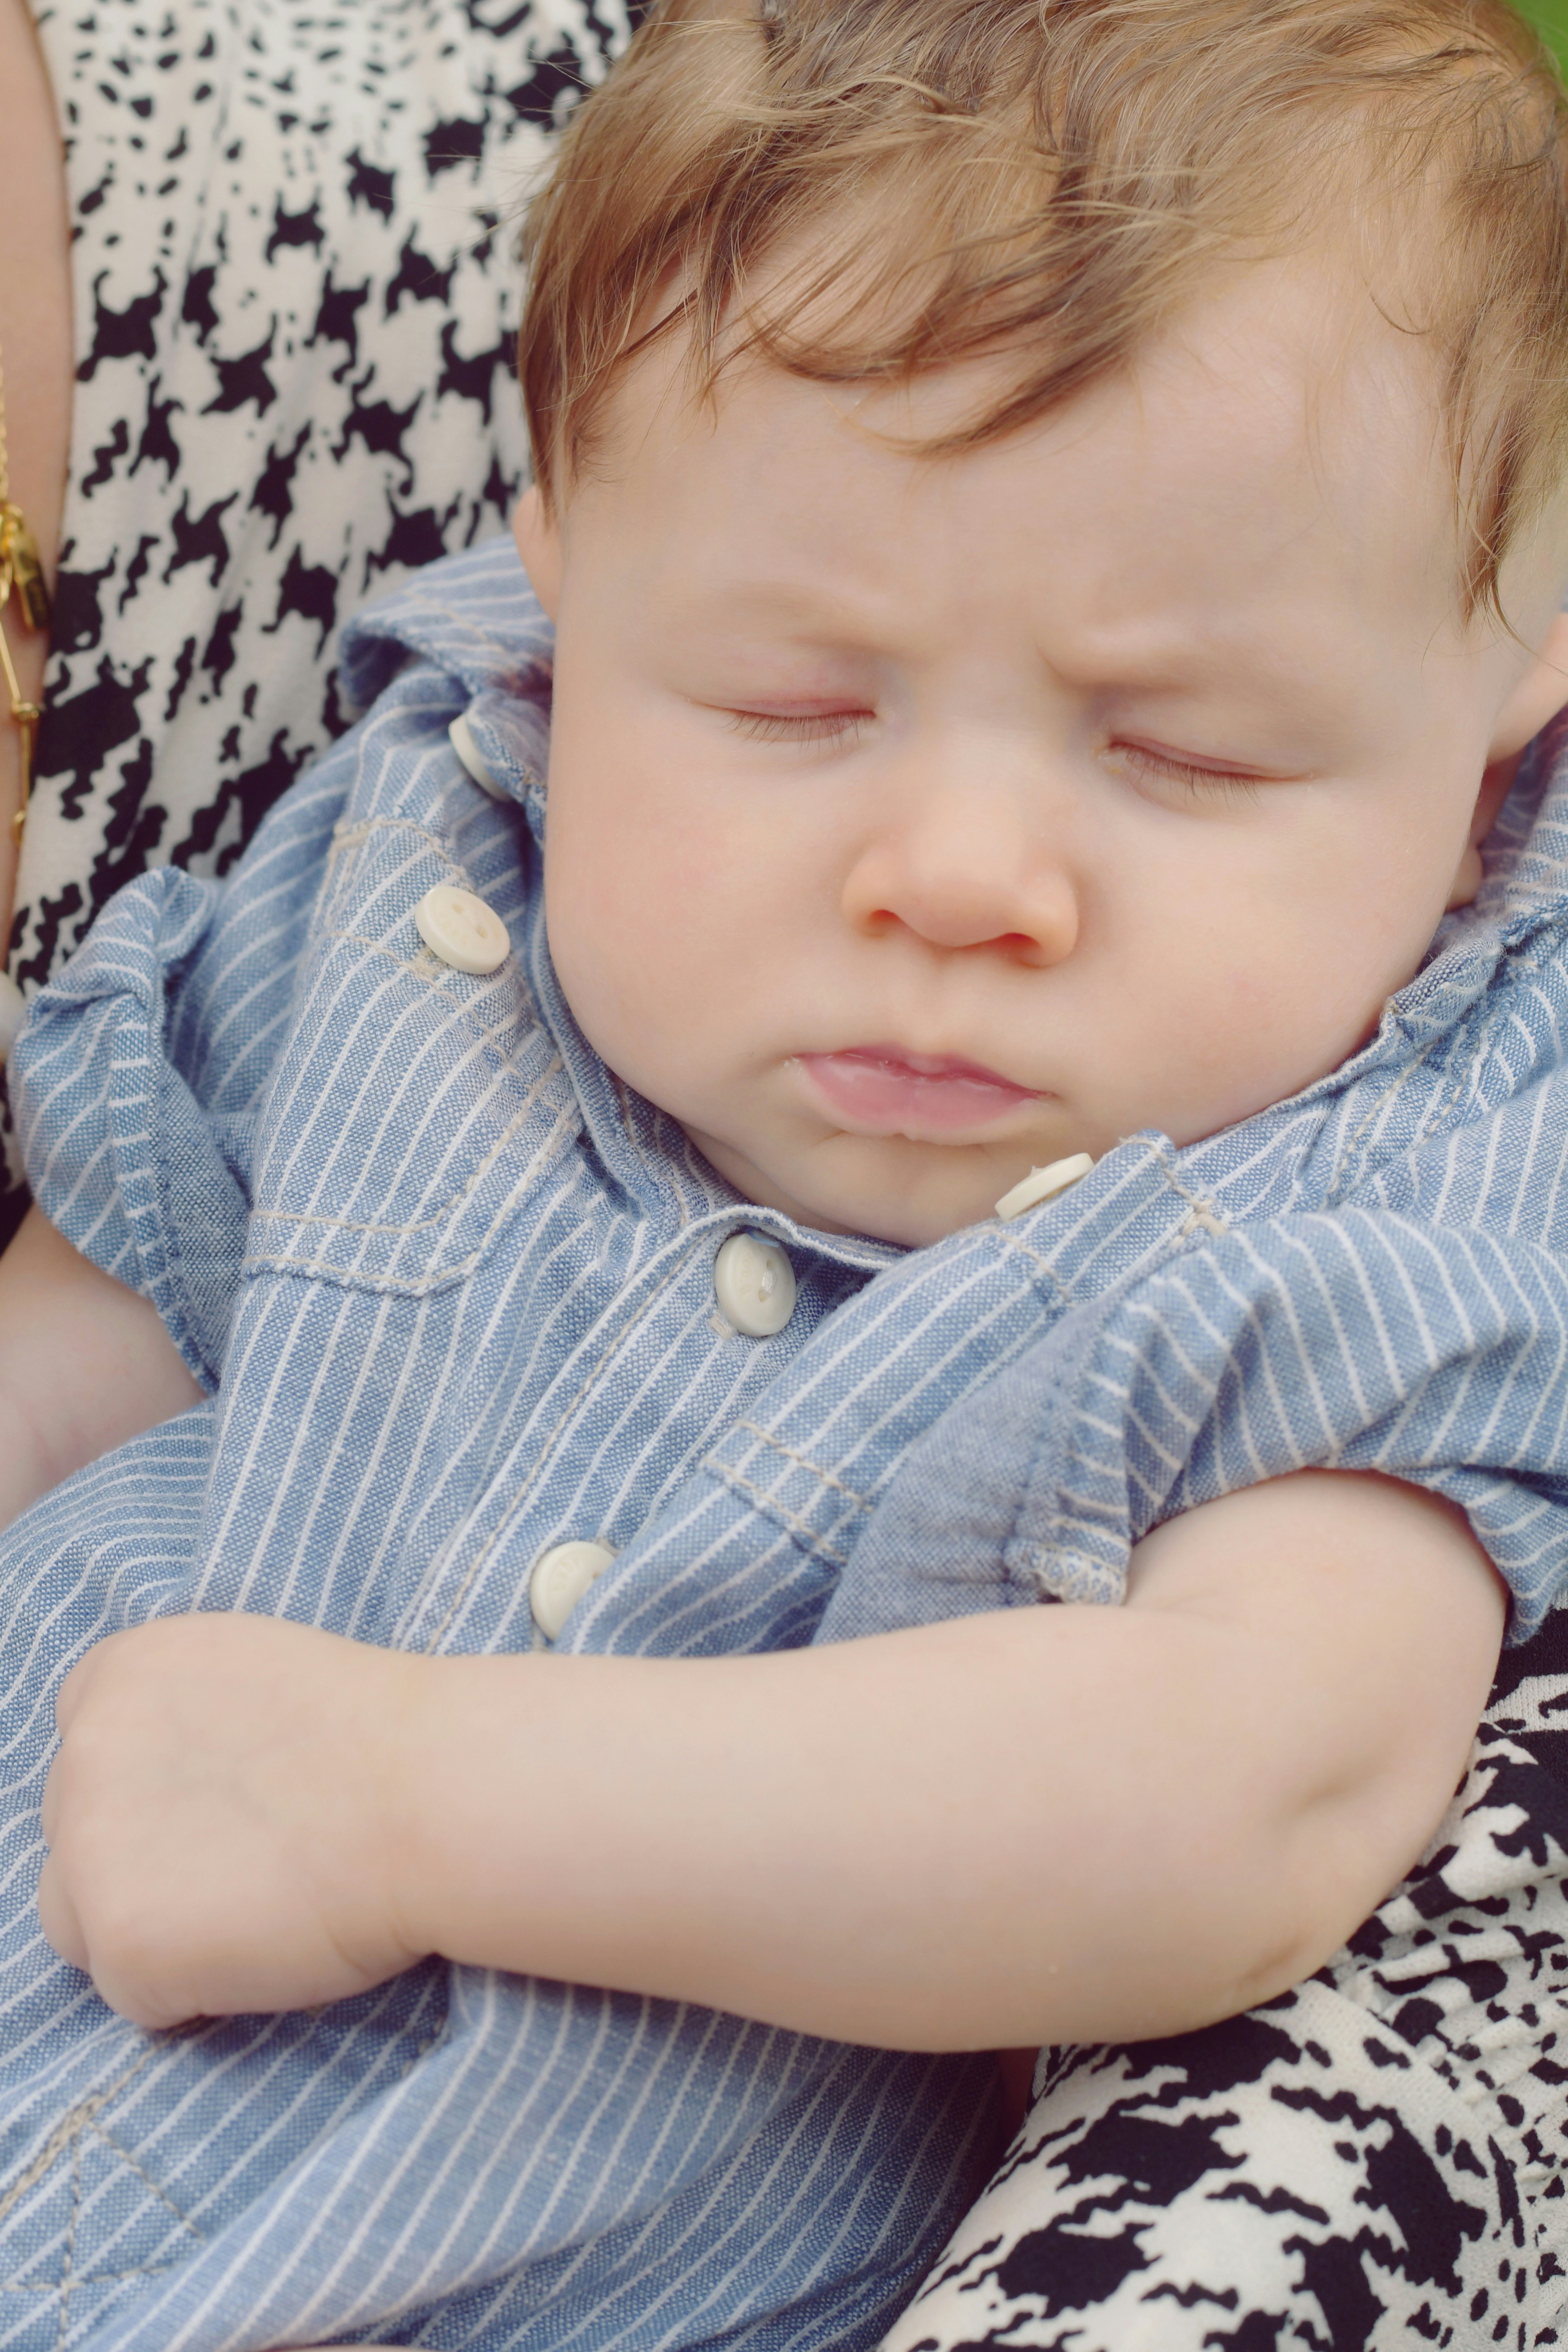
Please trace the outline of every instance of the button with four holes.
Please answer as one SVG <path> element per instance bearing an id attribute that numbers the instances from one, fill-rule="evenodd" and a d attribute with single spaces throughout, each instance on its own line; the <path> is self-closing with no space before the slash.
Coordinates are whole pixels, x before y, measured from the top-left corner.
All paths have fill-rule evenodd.
<path id="1" fill-rule="evenodd" d="M 574 1608 L 616 1556 L 612 1549 L 598 1541 L 576 1540 L 553 1546 L 541 1555 L 531 1570 L 529 1586 L 530 1607 L 537 1630 L 547 1641 L 556 1640 Z"/>
<path id="2" fill-rule="evenodd" d="M 510 951 L 510 937 L 503 923 L 485 901 L 468 890 L 443 883 L 430 889 L 415 908 L 414 919 L 422 939 L 437 956 L 454 970 L 482 976 L 497 971 Z"/>
<path id="3" fill-rule="evenodd" d="M 764 1235 L 750 1232 L 732 1235 L 717 1253 L 714 1267 L 714 1289 L 720 1311 L 736 1331 L 750 1338 L 772 1337 L 785 1328 L 796 1303 L 796 1281 L 787 1252 Z"/>

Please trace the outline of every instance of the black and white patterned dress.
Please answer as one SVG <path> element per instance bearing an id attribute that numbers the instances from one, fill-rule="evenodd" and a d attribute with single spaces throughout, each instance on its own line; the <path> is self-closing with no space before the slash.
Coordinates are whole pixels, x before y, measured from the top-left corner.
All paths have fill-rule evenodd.
<path id="1" fill-rule="evenodd" d="M 73 946 L 113 890 L 153 862 L 222 872 L 273 800 L 342 726 L 332 666 L 338 620 L 407 569 L 502 530 L 525 467 L 526 443 L 511 363 L 519 276 L 510 217 L 547 153 L 551 127 L 628 37 L 637 0 L 37 0 L 35 14 L 67 141 L 78 373 L 53 650 L 11 936 L 9 971 L 30 992 Z"/>

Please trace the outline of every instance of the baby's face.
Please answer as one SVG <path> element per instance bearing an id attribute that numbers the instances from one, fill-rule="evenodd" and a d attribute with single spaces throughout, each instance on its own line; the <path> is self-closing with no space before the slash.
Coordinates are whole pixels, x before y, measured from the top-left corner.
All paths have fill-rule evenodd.
<path id="1" fill-rule="evenodd" d="M 953 459 L 912 458 L 878 436 L 932 432 L 962 414 L 974 384 L 938 377 L 904 394 L 831 392 L 759 365 L 737 373 L 706 412 L 683 396 L 679 352 L 642 362 L 617 396 L 612 463 L 572 493 L 559 530 L 525 499 L 519 543 L 559 627 L 545 880 L 552 952 L 578 1023 L 607 1065 L 672 1116 L 741 1192 L 812 1223 L 922 1244 L 981 1218 L 1027 1169 L 1154 1127 L 1186 1143 L 1289 1095 L 1354 1051 L 1419 962 L 1455 886 L 1483 786 L 1568 694 L 1568 683 L 1498 628 L 1458 617 L 1454 499 L 1418 343 L 1349 310 L 1310 268 L 1277 266 L 1238 276 L 1119 379 L 1028 432 Z M 1551 551 L 1536 546 L 1506 576 L 1511 616 L 1531 646 L 1563 655 Z"/>

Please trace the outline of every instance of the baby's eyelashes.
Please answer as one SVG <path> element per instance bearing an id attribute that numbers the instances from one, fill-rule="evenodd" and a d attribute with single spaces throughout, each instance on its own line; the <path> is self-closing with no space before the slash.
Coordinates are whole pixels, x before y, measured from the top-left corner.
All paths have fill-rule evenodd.
<path id="1" fill-rule="evenodd" d="M 1186 801 L 1255 802 L 1266 785 L 1299 780 L 1215 763 L 1158 745 L 1113 738 L 1101 755 L 1114 770 L 1165 796 L 1173 793 Z M 721 712 L 731 730 L 751 741 L 812 747 L 852 748 L 863 741 L 879 721 L 879 713 L 863 705 L 792 712 L 729 708 Z"/>
<path id="2" fill-rule="evenodd" d="M 1202 761 L 1144 744 L 1117 740 L 1108 745 L 1104 755 L 1110 763 L 1138 782 L 1147 782 L 1163 790 L 1173 790 L 1192 799 L 1203 794 L 1227 800 L 1255 801 L 1265 784 L 1276 780 L 1252 772 L 1205 765 Z"/>
<path id="3" fill-rule="evenodd" d="M 735 731 L 750 740 L 802 744 L 838 744 L 859 740 L 875 721 L 876 712 L 863 709 L 790 714 L 732 710 L 726 715 Z"/>

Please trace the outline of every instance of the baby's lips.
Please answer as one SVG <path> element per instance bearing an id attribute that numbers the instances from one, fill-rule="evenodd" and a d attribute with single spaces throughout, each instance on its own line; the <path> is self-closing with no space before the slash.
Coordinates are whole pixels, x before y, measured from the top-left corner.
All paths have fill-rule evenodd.
<path id="1" fill-rule="evenodd" d="M 959 1058 L 920 1055 L 901 1049 L 876 1046 L 800 1055 L 801 1065 L 835 1113 L 870 1133 L 908 1134 L 913 1129 L 942 1137 L 989 1127 L 1040 1096 L 978 1065 Z"/>

